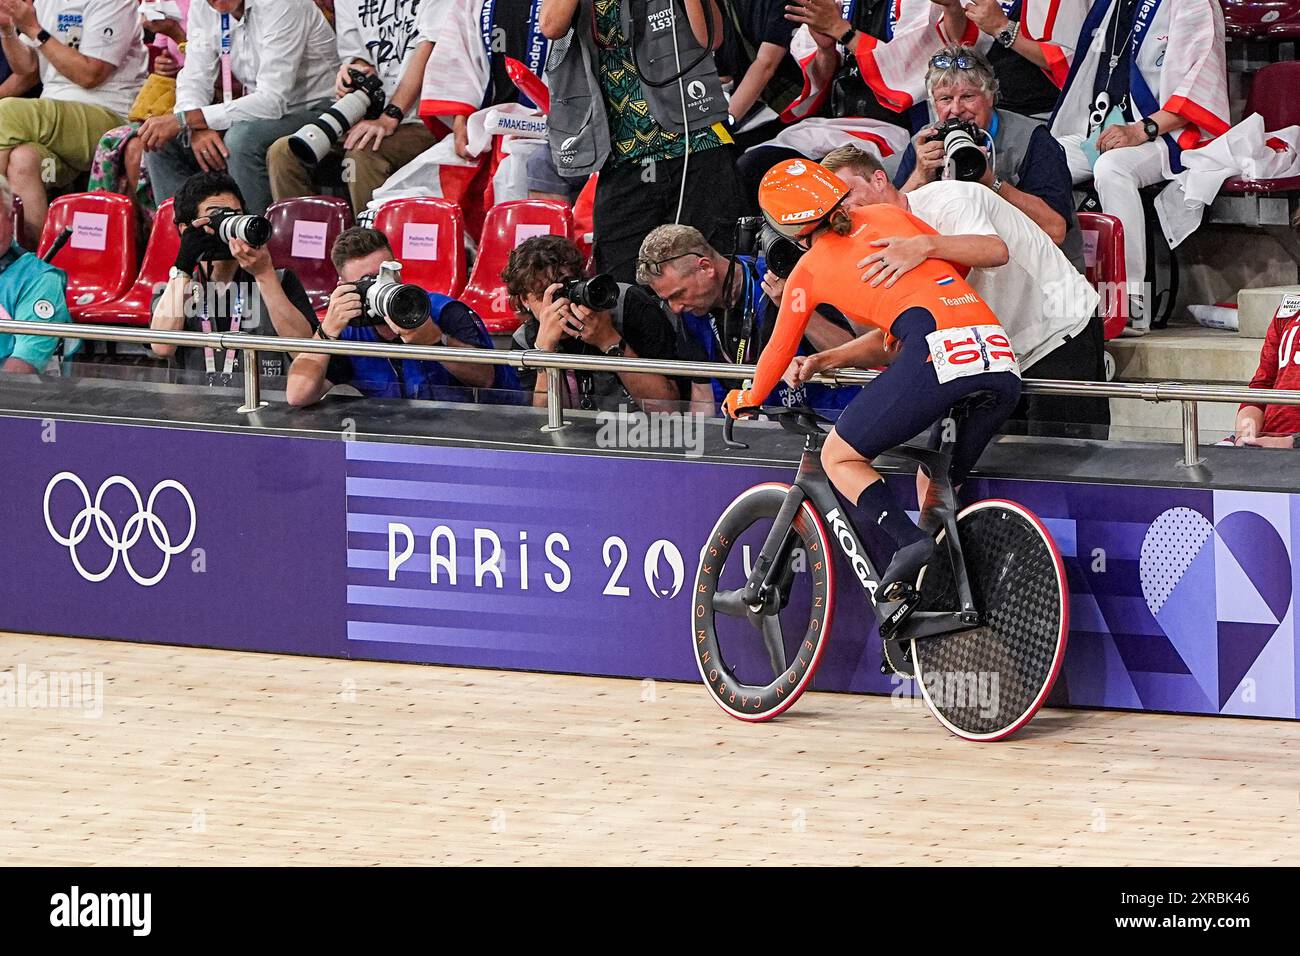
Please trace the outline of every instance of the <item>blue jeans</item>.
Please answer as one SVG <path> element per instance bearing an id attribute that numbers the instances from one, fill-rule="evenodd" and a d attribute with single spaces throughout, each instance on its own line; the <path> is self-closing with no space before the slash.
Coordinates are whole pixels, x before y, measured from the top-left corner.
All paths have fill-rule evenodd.
<path id="1" fill-rule="evenodd" d="M 272 201 L 266 155 L 269 147 L 276 139 L 294 134 L 301 126 L 317 117 L 330 104 L 330 100 L 323 100 L 274 120 L 254 120 L 235 123 L 222 134 L 230 155 L 226 158 L 227 170 L 237 183 L 244 197 L 247 213 L 263 215 Z M 188 178 L 201 170 L 188 144 L 188 137 L 178 136 L 158 151 L 146 153 L 144 160 L 157 205 L 173 197 Z"/>

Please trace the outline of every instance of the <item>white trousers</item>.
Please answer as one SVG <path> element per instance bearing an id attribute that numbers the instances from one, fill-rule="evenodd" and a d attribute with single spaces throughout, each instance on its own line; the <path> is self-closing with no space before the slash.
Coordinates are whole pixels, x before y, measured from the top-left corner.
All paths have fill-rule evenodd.
<path id="1" fill-rule="evenodd" d="M 1146 273 L 1146 225 L 1139 189 L 1164 181 L 1161 147 L 1155 142 L 1109 150 L 1101 154 L 1095 167 L 1090 166 L 1082 147 L 1084 137 L 1077 135 L 1059 136 L 1075 185 L 1093 179 L 1103 211 L 1120 219 L 1124 228 L 1127 277 L 1130 289 L 1140 288 Z"/>

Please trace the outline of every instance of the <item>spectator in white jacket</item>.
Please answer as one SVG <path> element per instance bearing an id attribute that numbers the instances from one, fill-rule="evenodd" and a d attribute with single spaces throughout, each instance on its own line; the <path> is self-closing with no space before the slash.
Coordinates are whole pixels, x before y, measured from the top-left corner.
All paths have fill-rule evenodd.
<path id="1" fill-rule="evenodd" d="M 146 121 L 139 133 L 147 152 L 145 160 L 157 202 L 172 197 L 188 177 L 199 171 L 227 170 L 239 185 L 250 213 L 262 214 L 271 201 L 266 155 L 270 144 L 318 116 L 333 100 L 337 57 L 334 33 L 312 0 L 195 0 L 190 10 L 185 65 L 177 79 L 176 112 Z M 213 88 L 219 80 L 222 90 L 221 102 L 213 103 Z M 228 43 L 229 78 L 224 68 L 222 46 Z M 240 84 L 244 95 L 234 98 L 232 80 Z"/>

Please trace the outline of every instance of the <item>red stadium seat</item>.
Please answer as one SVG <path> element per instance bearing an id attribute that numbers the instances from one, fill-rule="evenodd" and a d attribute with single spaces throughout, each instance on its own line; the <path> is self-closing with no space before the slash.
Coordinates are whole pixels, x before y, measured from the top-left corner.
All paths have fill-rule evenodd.
<path id="1" fill-rule="evenodd" d="M 445 200 L 433 198 L 409 198 L 390 201 L 382 206 L 375 217 L 374 228 L 386 235 L 398 259 L 403 264 L 403 279 L 431 291 L 455 297 L 465 287 L 467 270 L 464 221 L 458 206 Z"/>
<path id="2" fill-rule="evenodd" d="M 330 249 L 340 233 L 353 225 L 353 215 L 349 201 L 336 197 L 315 196 L 286 199 L 272 204 L 266 213 L 273 226 L 273 235 L 268 246 L 275 268 L 292 270 L 304 286 L 313 307 L 318 313 L 325 308 L 329 296 L 338 283 L 338 277 L 329 257 Z"/>
<path id="3" fill-rule="evenodd" d="M 1084 236 L 1086 248 L 1090 247 L 1095 236 L 1095 255 L 1086 267 L 1086 277 L 1103 297 L 1100 306 L 1104 323 L 1104 338 L 1109 340 L 1120 336 L 1126 324 L 1128 316 L 1127 280 L 1123 223 L 1116 217 L 1102 213 L 1078 212 L 1079 227 Z"/>
<path id="4" fill-rule="evenodd" d="M 590 260 L 593 254 L 594 236 L 594 200 L 599 174 L 592 174 L 575 201 L 573 211 L 575 235 L 575 240 L 583 254 L 585 259 Z"/>
<path id="5" fill-rule="evenodd" d="M 1300 37 L 1300 0 L 1220 0 L 1225 20 L 1225 32 L 1227 37 L 1245 39 L 1284 39 Z"/>
<path id="6" fill-rule="evenodd" d="M 90 307 L 81 312 L 82 322 L 149 326 L 151 319 L 153 295 L 158 286 L 167 282 L 170 268 L 174 264 L 180 241 L 173 218 L 173 200 L 168 199 L 157 210 L 138 277 L 123 297 L 115 301 Z"/>
<path id="7" fill-rule="evenodd" d="M 132 201 L 125 196 L 101 191 L 65 195 L 51 203 L 38 248 L 38 254 L 45 255 L 65 228 L 73 228 L 72 238 L 54 256 L 53 263 L 67 273 L 67 302 L 74 321 L 79 321 L 87 308 L 118 299 L 125 294 L 136 274 L 136 214 Z"/>
<path id="8" fill-rule="evenodd" d="M 1258 113 L 1263 117 L 1265 132 L 1277 131 L 1300 123 L 1300 62 L 1287 61 L 1267 65 L 1255 74 L 1243 116 Z M 1285 194 L 1300 190 L 1300 176 L 1266 180 L 1248 180 L 1235 177 L 1224 183 L 1221 191 L 1232 194 Z"/>
<path id="9" fill-rule="evenodd" d="M 500 277 L 509 255 L 517 245 L 532 236 L 550 234 L 573 238 L 573 220 L 569 206 L 554 202 L 539 200 L 525 200 L 500 204 L 490 210 L 485 221 L 477 258 L 467 286 L 459 298 L 477 312 L 492 334 L 510 334 L 519 326 L 519 320 L 511 308 Z"/>

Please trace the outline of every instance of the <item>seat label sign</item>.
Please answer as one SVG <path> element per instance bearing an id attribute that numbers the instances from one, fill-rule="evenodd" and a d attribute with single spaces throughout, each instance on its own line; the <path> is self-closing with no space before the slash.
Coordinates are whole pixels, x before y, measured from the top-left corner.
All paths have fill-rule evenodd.
<path id="1" fill-rule="evenodd" d="M 95 251 L 104 251 L 107 246 L 107 230 L 108 214 L 79 211 L 74 213 L 72 227 L 73 231 L 70 241 L 71 248 Z"/>

